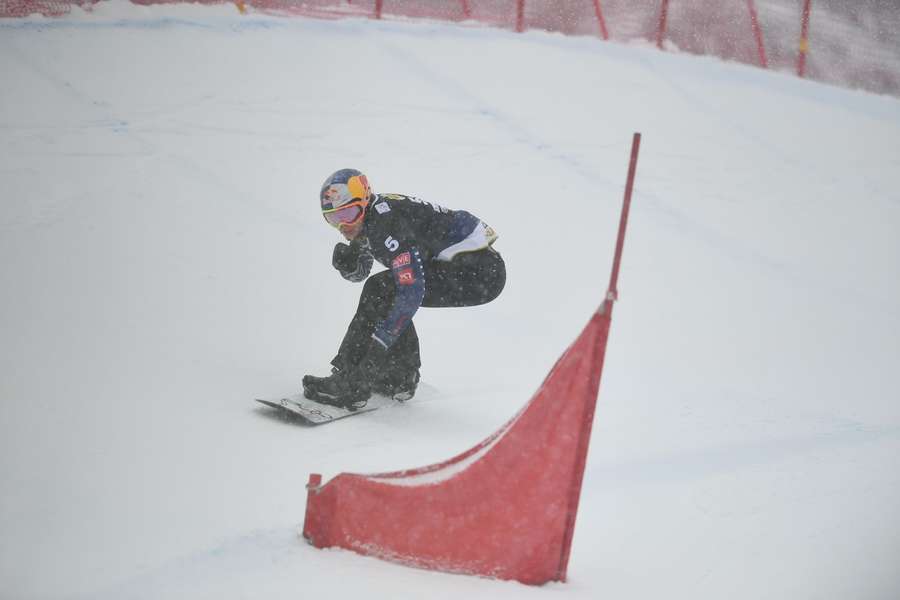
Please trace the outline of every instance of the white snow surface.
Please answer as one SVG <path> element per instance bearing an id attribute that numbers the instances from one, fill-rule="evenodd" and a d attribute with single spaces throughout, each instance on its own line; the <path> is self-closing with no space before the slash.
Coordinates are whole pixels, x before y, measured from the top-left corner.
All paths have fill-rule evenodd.
<path id="1" fill-rule="evenodd" d="M 900 591 L 900 101 L 711 59 L 540 32 L 517 34 L 473 26 L 359 19 L 326 21 L 238 13 L 234 6 L 102 4 L 88 14 L 0 21 L 0 283 L 0 599 L 337 598 L 565 598 L 894 599 Z M 644 136 L 612 327 L 567 581 L 541 587 L 412 569 L 343 551 L 314 549 L 298 537 L 309 473 L 380 473 L 442 462 L 485 439 L 520 409 L 602 300 L 608 282 L 631 138 L 636 130 Z M 474 309 L 422 309 L 416 318 L 422 345 L 424 380 L 438 392 L 414 403 L 308 429 L 277 418 L 252 399 L 295 393 L 304 372 L 325 373 L 362 289 L 342 280 L 329 264 L 337 235 L 318 215 L 317 190 L 328 173 L 348 165 L 366 171 L 377 191 L 408 193 L 479 215 L 499 232 L 509 283 L 498 301 Z"/>

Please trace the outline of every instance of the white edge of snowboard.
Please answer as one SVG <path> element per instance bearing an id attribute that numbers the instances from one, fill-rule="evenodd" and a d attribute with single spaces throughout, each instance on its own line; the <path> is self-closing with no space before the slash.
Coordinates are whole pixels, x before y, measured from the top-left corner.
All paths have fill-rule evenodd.
<path id="1" fill-rule="evenodd" d="M 381 396 L 374 395 L 370 398 L 365 406 L 353 411 L 343 408 L 322 404 L 308 399 L 301 395 L 293 396 L 276 400 L 255 399 L 260 403 L 270 407 L 282 410 L 299 417 L 310 424 L 317 425 L 379 409 L 397 403 L 392 399 Z"/>

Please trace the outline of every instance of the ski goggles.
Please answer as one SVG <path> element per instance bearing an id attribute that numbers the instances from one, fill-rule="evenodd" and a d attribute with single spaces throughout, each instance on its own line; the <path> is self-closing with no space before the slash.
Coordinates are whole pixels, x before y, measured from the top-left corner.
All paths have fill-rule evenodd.
<path id="1" fill-rule="evenodd" d="M 328 223 L 334 227 L 339 229 L 342 227 L 356 225 L 363 218 L 367 204 L 367 200 L 358 200 L 334 209 L 323 210 L 323 215 Z"/>

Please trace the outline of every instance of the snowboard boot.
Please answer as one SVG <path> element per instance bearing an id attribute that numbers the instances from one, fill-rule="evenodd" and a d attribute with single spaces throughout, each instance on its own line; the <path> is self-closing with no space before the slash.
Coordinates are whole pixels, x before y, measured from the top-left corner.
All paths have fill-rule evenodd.
<path id="1" fill-rule="evenodd" d="M 401 375 L 389 375 L 375 381 L 372 386 L 372 392 L 381 395 L 386 396 L 398 401 L 406 401 L 412 398 L 415 394 L 420 377 L 418 369 Z"/>
<path id="2" fill-rule="evenodd" d="M 342 371 L 333 368 L 333 373 L 326 377 L 318 377 L 310 375 L 303 376 L 303 384 L 304 396 L 308 399 L 321 403 L 354 411 L 365 406 L 371 394 L 367 386 L 362 385 L 354 381 Z"/>

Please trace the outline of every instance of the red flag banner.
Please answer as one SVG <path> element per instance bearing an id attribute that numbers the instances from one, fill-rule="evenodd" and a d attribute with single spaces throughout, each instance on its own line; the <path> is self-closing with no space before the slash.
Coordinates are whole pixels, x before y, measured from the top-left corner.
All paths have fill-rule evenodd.
<path id="1" fill-rule="evenodd" d="M 581 334 L 557 362 L 533 398 L 511 421 L 477 446 L 441 464 L 411 470 L 375 475 L 341 474 L 322 486 L 310 485 L 303 535 L 316 547 L 339 547 L 416 567 L 508 579 L 535 585 L 554 580 L 564 581 L 584 467 L 610 323 L 606 303 L 594 315 Z"/>

